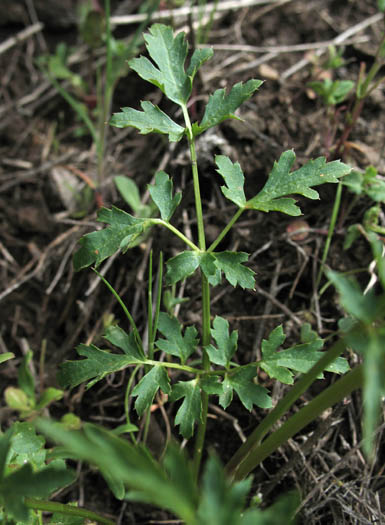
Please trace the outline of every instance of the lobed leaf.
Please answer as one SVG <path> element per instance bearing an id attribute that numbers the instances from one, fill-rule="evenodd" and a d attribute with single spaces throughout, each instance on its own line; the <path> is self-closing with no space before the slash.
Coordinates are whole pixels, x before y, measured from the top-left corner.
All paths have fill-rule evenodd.
<path id="1" fill-rule="evenodd" d="M 224 381 L 224 394 L 220 396 L 220 403 L 223 408 L 226 409 L 232 398 L 232 394 L 231 390 L 235 390 L 246 409 L 251 410 L 254 405 L 264 408 L 271 408 L 272 402 L 267 389 L 257 384 L 253 380 L 257 374 L 257 368 L 253 365 L 238 367 L 234 372 L 227 374 Z"/>
<path id="2" fill-rule="evenodd" d="M 199 341 L 197 330 L 193 325 L 186 328 L 184 335 L 182 335 L 182 327 L 176 318 L 170 316 L 164 312 L 160 312 L 158 323 L 158 330 L 167 339 L 159 339 L 155 342 L 157 347 L 168 354 L 179 357 L 183 365 L 190 355 L 195 351 Z"/>
<path id="3" fill-rule="evenodd" d="M 191 92 L 191 81 L 185 72 L 184 65 L 187 55 L 188 48 L 184 33 L 179 33 L 174 37 L 172 27 L 161 24 L 155 24 L 150 27 L 149 32 L 144 35 L 146 46 L 150 56 L 158 67 L 157 69 L 148 59 L 142 57 L 132 59 L 129 63 L 130 67 L 135 71 L 143 78 L 160 88 L 163 93 L 171 100 L 180 105 L 186 104 Z"/>
<path id="4" fill-rule="evenodd" d="M 277 379 L 283 383 L 288 384 L 293 384 L 293 371 L 305 373 L 324 355 L 319 351 L 323 346 L 324 342 L 316 333 L 312 331 L 309 324 L 304 324 L 301 329 L 301 338 L 304 343 L 296 345 L 284 350 L 277 351 L 286 338 L 281 325 L 275 328 L 270 334 L 268 339 L 262 341 L 262 360 L 260 364 L 261 368 L 272 378 Z M 331 372 L 341 374 L 349 371 L 349 366 L 345 358 L 338 358 L 324 370 Z M 320 378 L 324 377 L 321 374 Z"/>
<path id="5" fill-rule="evenodd" d="M 110 373 L 121 370 L 132 364 L 143 362 L 134 356 L 126 355 L 116 354 L 100 349 L 93 345 L 89 345 L 81 344 L 76 347 L 77 353 L 81 356 L 85 356 L 86 359 L 74 361 L 67 361 L 60 365 L 58 376 L 59 384 L 63 387 L 74 387 L 86 381 L 93 380 L 87 385 L 89 387 Z"/>
<path id="6" fill-rule="evenodd" d="M 248 260 L 248 254 L 243 252 L 234 252 L 227 251 L 223 252 L 214 252 L 212 254 L 215 259 L 215 264 L 218 270 L 224 273 L 226 278 L 232 286 L 240 286 L 244 289 L 254 289 L 255 282 L 254 279 L 255 272 L 249 268 L 245 267 L 242 263 Z M 212 280 L 209 278 L 210 283 L 213 284 Z M 216 277 L 214 277 L 215 281 Z"/>
<path id="7" fill-rule="evenodd" d="M 228 367 L 230 361 L 237 349 L 238 333 L 237 331 L 233 331 L 230 336 L 229 329 L 229 324 L 227 320 L 219 316 L 216 316 L 213 322 L 213 327 L 211 331 L 212 336 L 216 342 L 217 346 L 216 348 L 211 344 L 205 347 L 211 362 L 223 366 Z"/>
<path id="8" fill-rule="evenodd" d="M 244 192 L 244 176 L 241 168 L 238 162 L 233 164 L 228 157 L 221 155 L 216 155 L 215 160 L 218 167 L 217 171 L 225 179 L 226 186 L 221 186 L 221 189 L 226 198 L 238 205 L 242 209 L 246 203 L 246 198 Z"/>
<path id="9" fill-rule="evenodd" d="M 193 434 L 194 425 L 196 421 L 201 421 L 202 413 L 201 394 L 198 381 L 196 379 L 189 381 L 179 382 L 173 387 L 171 395 L 169 399 L 173 402 L 183 398 L 183 401 L 177 412 L 175 419 L 175 425 L 180 425 L 180 433 L 185 439 L 189 439 Z"/>
<path id="10" fill-rule="evenodd" d="M 164 367 L 156 365 L 152 368 L 139 382 L 133 390 L 131 395 L 137 398 L 135 402 L 135 409 L 140 417 L 146 409 L 150 408 L 156 393 L 159 388 L 165 393 L 168 394 L 172 391 L 169 382 L 169 378 L 167 372 Z"/>
<path id="11" fill-rule="evenodd" d="M 78 271 L 93 264 L 97 267 L 104 260 L 115 253 L 119 249 L 126 251 L 135 240 L 147 229 L 152 225 L 150 219 L 136 218 L 125 212 L 113 206 L 112 209 L 101 208 L 98 213 L 98 221 L 109 224 L 108 228 L 90 233 L 82 237 L 79 241 L 81 248 L 74 254 L 73 261 L 75 271 Z"/>
<path id="12" fill-rule="evenodd" d="M 208 129 L 217 125 L 227 119 L 232 118 L 237 118 L 235 112 L 243 102 L 250 98 L 263 82 L 259 80 L 252 79 L 243 84 L 242 82 L 235 84 L 227 95 L 225 89 L 220 89 L 216 91 L 210 96 L 209 101 L 206 107 L 204 115 L 200 124 L 194 123 L 192 127 L 193 135 L 196 136 Z"/>
<path id="13" fill-rule="evenodd" d="M 160 211 L 161 217 L 163 220 L 168 222 L 171 218 L 176 208 L 179 204 L 183 195 L 179 192 L 172 197 L 173 183 L 169 176 L 163 171 L 156 173 L 154 185 L 149 185 L 148 188 L 152 199 Z"/>
<path id="14" fill-rule="evenodd" d="M 320 157 L 307 163 L 297 170 L 290 172 L 296 158 L 295 154 L 291 149 L 281 154 L 279 161 L 275 162 L 273 168 L 265 185 L 261 191 L 246 203 L 246 207 L 266 212 L 271 211 L 279 211 L 293 216 L 297 216 L 301 214 L 301 210 L 295 203 L 295 199 L 291 198 L 281 198 L 286 195 L 295 194 L 302 195 L 310 199 L 318 199 L 319 195 L 317 191 L 312 189 L 312 187 L 326 183 L 334 183 L 338 182 L 338 178 L 349 173 L 352 169 L 339 161 L 335 161 L 327 163 L 325 157 Z"/>
<path id="15" fill-rule="evenodd" d="M 121 112 L 113 114 L 109 122 L 113 126 L 120 128 L 133 127 L 139 130 L 141 134 L 157 133 L 168 135 L 171 142 L 178 142 L 183 136 L 186 129 L 175 122 L 157 106 L 154 106 L 150 101 L 142 101 L 141 106 L 143 111 L 139 111 L 132 108 L 123 107 Z"/>

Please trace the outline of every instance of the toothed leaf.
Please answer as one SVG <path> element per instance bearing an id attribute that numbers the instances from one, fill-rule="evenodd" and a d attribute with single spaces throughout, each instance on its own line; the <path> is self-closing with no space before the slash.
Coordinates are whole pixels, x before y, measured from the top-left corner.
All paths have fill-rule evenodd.
<path id="1" fill-rule="evenodd" d="M 197 330 L 194 326 L 190 326 L 185 329 L 184 335 L 182 335 L 182 327 L 176 318 L 172 317 L 162 311 L 159 316 L 158 327 L 159 332 L 167 339 L 158 339 L 156 342 L 156 346 L 161 350 L 169 354 L 180 358 L 182 364 L 185 363 L 188 358 L 195 350 L 199 342 Z"/>
<path id="2" fill-rule="evenodd" d="M 178 193 L 172 196 L 173 187 L 173 183 L 165 171 L 159 171 L 155 177 L 155 184 L 147 186 L 154 202 L 160 211 L 161 217 L 164 221 L 169 221 L 181 200 L 182 194 Z"/>
<path id="3" fill-rule="evenodd" d="M 171 389 L 167 372 L 163 366 L 154 366 L 139 382 L 133 390 L 131 395 L 137 398 L 135 402 L 135 409 L 140 417 L 146 409 L 150 408 L 154 398 L 159 388 L 166 394 L 170 394 Z"/>
<path id="4" fill-rule="evenodd" d="M 132 108 L 122 107 L 122 112 L 114 113 L 110 120 L 110 125 L 120 128 L 133 127 L 139 130 L 141 134 L 158 133 L 168 135 L 171 142 L 177 142 L 183 137 L 185 130 L 184 128 L 175 122 L 157 106 L 154 106 L 150 101 L 142 101 L 141 106 L 143 111 L 139 111 Z"/>
<path id="5" fill-rule="evenodd" d="M 195 422 L 201 420 L 201 415 L 202 409 L 200 388 L 197 380 L 190 380 L 192 381 L 179 382 L 174 386 L 170 397 L 170 401 L 173 402 L 183 398 L 183 402 L 177 412 L 175 419 L 175 425 L 179 425 L 181 435 L 186 439 L 190 438 L 193 434 Z"/>
<path id="6" fill-rule="evenodd" d="M 243 188 L 244 186 L 244 176 L 239 163 L 232 163 L 228 157 L 221 155 L 216 155 L 215 160 L 218 167 L 217 171 L 224 178 L 226 185 L 221 187 L 221 189 L 226 198 L 238 205 L 241 209 L 245 206 L 246 200 Z"/>
<path id="7" fill-rule="evenodd" d="M 335 161 L 327 163 L 325 157 L 320 157 L 307 163 L 297 170 L 290 172 L 296 158 L 295 154 L 291 149 L 281 154 L 279 161 L 274 163 L 273 168 L 265 185 L 260 192 L 246 203 L 246 207 L 266 212 L 271 211 L 279 211 L 293 216 L 297 216 L 301 214 L 301 210 L 295 203 L 295 199 L 291 198 L 281 198 L 286 195 L 295 194 L 302 195 L 310 199 L 319 199 L 319 193 L 311 187 L 327 183 L 334 183 L 338 182 L 338 178 L 349 173 L 352 169 L 339 161 Z"/>
<path id="8" fill-rule="evenodd" d="M 229 118 L 237 118 L 235 112 L 240 106 L 244 102 L 250 98 L 263 82 L 255 79 L 251 79 L 245 83 L 240 82 L 236 84 L 230 89 L 229 93 L 226 93 L 225 89 L 220 89 L 214 92 L 210 97 L 202 120 L 200 124 L 194 123 L 193 126 L 193 133 L 195 136 Z"/>
<path id="9" fill-rule="evenodd" d="M 98 221 L 110 224 L 107 228 L 87 234 L 79 240 L 80 248 L 74 255 L 73 260 L 75 271 L 78 271 L 93 264 L 97 267 L 104 260 L 115 253 L 120 248 L 124 253 L 136 239 L 147 229 L 151 226 L 151 220 L 136 218 L 120 209 L 113 207 L 111 209 L 101 208 L 98 213 Z"/>

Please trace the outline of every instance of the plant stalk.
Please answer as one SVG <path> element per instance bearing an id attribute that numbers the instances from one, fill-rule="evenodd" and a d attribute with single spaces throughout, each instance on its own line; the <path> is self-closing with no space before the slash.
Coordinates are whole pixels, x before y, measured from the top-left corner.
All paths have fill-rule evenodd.
<path id="1" fill-rule="evenodd" d="M 238 467 L 253 450 L 258 449 L 263 438 L 282 416 L 287 413 L 290 408 L 295 402 L 310 386 L 329 364 L 335 360 L 344 350 L 346 346 L 341 338 L 331 347 L 307 373 L 303 375 L 271 412 L 267 415 L 229 461 L 226 467 L 227 472 L 233 477 Z"/>
<path id="2" fill-rule="evenodd" d="M 187 136 L 189 144 L 193 180 L 198 236 L 198 244 L 199 248 L 202 252 L 206 252 L 206 245 L 202 205 L 200 190 L 199 177 L 195 144 L 190 118 L 188 113 L 187 106 L 183 105 L 182 108 L 187 130 Z M 209 371 L 210 367 L 210 361 L 205 348 L 210 342 L 211 337 L 210 316 L 210 287 L 207 279 L 205 275 L 201 272 L 202 310 L 202 363 L 204 371 Z M 198 478 L 200 466 L 202 458 L 207 422 L 208 402 L 208 394 L 201 389 L 202 416 L 198 426 L 195 444 L 193 464 L 193 473 L 196 480 Z"/>
<path id="3" fill-rule="evenodd" d="M 49 501 L 38 500 L 31 498 L 25 498 L 24 502 L 27 507 L 31 509 L 51 512 L 55 512 L 63 514 L 69 516 L 76 516 L 83 517 L 97 523 L 108 525 L 114 525 L 114 522 L 95 513 L 86 509 L 81 508 L 60 503 Z"/>
<path id="4" fill-rule="evenodd" d="M 236 467 L 233 473 L 235 480 L 239 480 L 244 478 L 258 465 L 282 445 L 311 422 L 321 415 L 323 411 L 341 401 L 353 391 L 363 386 L 364 373 L 363 365 L 359 365 L 341 378 L 337 382 L 330 386 L 294 415 L 288 420 L 276 431 L 272 434 L 260 445 L 249 452 Z"/>

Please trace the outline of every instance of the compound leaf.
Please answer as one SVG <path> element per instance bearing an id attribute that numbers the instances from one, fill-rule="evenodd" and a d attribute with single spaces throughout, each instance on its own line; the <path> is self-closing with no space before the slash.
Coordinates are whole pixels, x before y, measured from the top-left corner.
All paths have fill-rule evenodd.
<path id="1" fill-rule="evenodd" d="M 85 356 L 86 359 L 75 361 L 67 361 L 60 365 L 58 377 L 59 382 L 62 387 L 73 387 L 78 385 L 83 382 L 93 379 L 87 386 L 89 387 L 110 373 L 123 369 L 131 364 L 135 364 L 143 362 L 135 357 L 131 356 L 111 353 L 100 349 L 93 345 L 89 345 L 81 344 L 76 347 L 77 353 L 81 356 Z"/>
<path id="2" fill-rule="evenodd" d="M 165 171 L 159 171 L 155 177 L 155 184 L 148 187 L 152 199 L 160 211 L 161 217 L 163 220 L 168 222 L 172 216 L 176 208 L 179 204 L 181 200 L 182 194 L 178 193 L 173 197 L 172 195 L 173 183 Z"/>
<path id="3" fill-rule="evenodd" d="M 216 316 L 213 322 L 213 328 L 211 332 L 212 336 L 216 340 L 217 348 L 210 344 L 204 348 L 210 357 L 210 361 L 219 365 L 228 367 L 229 363 L 237 348 L 238 332 L 234 330 L 230 335 L 229 330 L 229 324 L 227 320 L 219 316 Z"/>
<path id="4" fill-rule="evenodd" d="M 293 194 L 299 194 L 311 199 L 318 199 L 319 195 L 317 191 L 312 189 L 312 187 L 326 183 L 334 183 L 338 182 L 338 178 L 349 173 L 351 168 L 339 161 L 335 161 L 327 163 L 325 157 L 320 157 L 307 163 L 297 170 L 290 172 L 296 158 L 295 154 L 291 149 L 281 154 L 279 161 L 275 162 L 273 168 L 265 185 L 260 192 L 246 203 L 247 208 L 255 209 L 266 212 L 271 211 L 279 211 L 293 216 L 297 216 L 301 214 L 301 210 L 295 203 L 295 199 L 291 198 L 282 198 L 283 196 Z"/>
<path id="5" fill-rule="evenodd" d="M 157 391 L 160 388 L 164 393 L 169 394 L 171 390 L 168 374 L 164 367 L 156 365 L 152 368 L 140 381 L 132 391 L 132 396 L 137 396 L 135 403 L 135 409 L 140 417 L 146 409 L 150 407 Z"/>
<path id="6" fill-rule="evenodd" d="M 272 378 L 277 379 L 283 383 L 288 384 L 293 384 L 293 373 L 291 370 L 298 372 L 305 373 L 324 355 L 319 351 L 323 346 L 324 342 L 316 333 L 312 331 L 310 325 L 307 323 L 301 327 L 301 337 L 302 343 L 281 351 L 277 351 L 279 347 L 284 343 L 285 336 L 281 325 L 275 328 L 270 334 L 268 339 L 262 341 L 262 360 L 260 364 L 261 368 Z M 331 372 L 341 374 L 349 371 L 349 366 L 345 358 L 338 358 L 324 370 Z M 319 378 L 323 377 L 322 373 Z"/>
<path id="7" fill-rule="evenodd" d="M 193 274 L 198 267 L 200 262 L 200 258 L 199 254 L 193 251 L 184 251 L 176 256 L 170 259 L 166 263 L 167 267 L 166 276 L 166 284 L 171 285 L 176 283 L 180 281 Z"/>
<path id="8" fill-rule="evenodd" d="M 271 408 L 272 402 L 267 390 L 267 389 L 257 384 L 253 380 L 257 373 L 257 369 L 253 364 L 248 366 L 244 366 L 239 368 L 227 375 L 226 386 L 224 383 L 224 391 L 231 388 L 236 391 L 243 405 L 250 411 L 255 404 L 261 408 Z M 226 408 L 224 403 L 225 399 L 221 395 L 220 400 L 221 407 Z"/>
<path id="9" fill-rule="evenodd" d="M 243 186 L 244 188 L 244 176 L 241 168 L 238 162 L 232 163 L 228 157 L 221 155 L 216 155 L 215 160 L 218 167 L 217 172 L 224 178 L 226 185 L 221 187 L 221 189 L 226 198 L 238 205 L 241 209 L 245 206 L 246 202 Z"/>
<path id="10" fill-rule="evenodd" d="M 223 271 L 226 278 L 232 286 L 236 287 L 238 283 L 243 288 L 253 289 L 255 284 L 254 277 L 255 272 L 241 263 L 245 262 L 248 258 L 248 254 L 243 252 L 234 252 L 227 251 L 223 252 L 215 252 L 211 254 L 215 257 L 215 264 L 218 270 Z"/>
<path id="11" fill-rule="evenodd" d="M 156 346 L 162 351 L 180 358 L 183 365 L 188 358 L 195 350 L 199 341 L 197 331 L 193 325 L 186 328 L 184 335 L 182 335 L 182 327 L 176 318 L 170 316 L 164 312 L 160 312 L 158 324 L 158 329 L 167 339 L 158 339 L 156 342 Z"/>
<path id="12" fill-rule="evenodd" d="M 214 92 L 210 97 L 202 120 L 200 124 L 194 123 L 192 127 L 194 136 L 201 134 L 204 131 L 230 118 L 237 118 L 235 112 L 243 102 L 250 98 L 263 82 L 255 79 L 251 79 L 244 84 L 242 82 L 235 84 L 227 95 L 225 89 L 220 89 Z"/>
<path id="13" fill-rule="evenodd" d="M 195 378 L 194 380 L 178 383 L 174 386 L 170 397 L 170 401 L 173 402 L 183 398 L 183 401 L 177 412 L 175 419 L 175 424 L 180 426 L 180 434 L 186 439 L 190 438 L 193 434 L 193 432 L 195 421 L 200 421 L 202 409 L 200 388 L 197 380 Z"/>
<path id="14" fill-rule="evenodd" d="M 133 127 L 139 130 L 141 134 L 157 133 L 168 135 L 171 142 L 178 142 L 183 136 L 185 129 L 174 121 L 158 107 L 147 101 L 142 101 L 141 106 L 143 111 L 139 111 L 132 108 L 122 107 L 122 112 L 114 113 L 110 120 L 110 125 L 120 128 Z"/>
<path id="15" fill-rule="evenodd" d="M 104 260 L 115 253 L 119 249 L 126 251 L 139 235 L 140 235 L 151 225 L 151 221 L 147 219 L 136 218 L 125 212 L 113 206 L 112 209 L 101 208 L 98 213 L 98 221 L 110 224 L 107 228 L 87 234 L 78 241 L 81 247 L 74 255 L 73 259 L 74 267 L 76 271 L 89 266 L 94 263 L 96 267 Z"/>

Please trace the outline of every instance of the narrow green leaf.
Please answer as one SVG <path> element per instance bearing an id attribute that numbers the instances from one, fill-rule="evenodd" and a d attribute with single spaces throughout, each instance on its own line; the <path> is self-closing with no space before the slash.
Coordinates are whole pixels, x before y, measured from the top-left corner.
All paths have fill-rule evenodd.
<path id="1" fill-rule="evenodd" d="M 159 388 L 168 395 L 171 391 L 168 374 L 165 368 L 161 366 L 154 366 L 140 381 L 133 390 L 131 395 L 137 398 L 135 402 L 135 408 L 139 416 L 141 416 L 145 410 L 150 407 Z"/>
<path id="2" fill-rule="evenodd" d="M 164 312 L 160 312 L 158 324 L 158 330 L 167 339 L 159 339 L 155 342 L 157 347 L 168 354 L 173 355 L 180 358 L 183 365 L 190 355 L 195 351 L 199 341 L 197 330 L 193 325 L 186 328 L 184 335 L 182 335 L 182 327 L 176 318 L 170 316 Z"/>
<path id="3" fill-rule="evenodd" d="M 173 387 L 171 395 L 169 399 L 173 402 L 183 398 L 183 402 L 177 412 L 175 419 L 175 425 L 180 425 L 180 433 L 185 439 L 189 439 L 193 434 L 194 425 L 196 421 L 201 421 L 201 414 L 202 410 L 200 389 L 197 379 L 184 382 L 179 382 Z"/>
<path id="4" fill-rule="evenodd" d="M 248 260 L 248 254 L 243 252 L 234 252 L 227 251 L 223 252 L 216 252 L 212 254 L 215 258 L 215 263 L 218 269 L 224 272 L 226 278 L 232 286 L 240 286 L 244 289 L 253 289 L 255 284 L 254 278 L 255 272 L 249 268 L 245 267 L 242 263 Z"/>
<path id="5" fill-rule="evenodd" d="M 24 357 L 20 365 L 18 372 L 18 384 L 19 386 L 31 400 L 35 400 L 35 383 L 30 367 L 30 363 L 33 357 L 33 353 L 30 349 Z"/>
<path id="6" fill-rule="evenodd" d="M 114 372 L 121 370 L 131 364 L 135 364 L 141 361 L 134 357 L 130 356 L 111 353 L 100 349 L 93 345 L 86 345 L 82 344 L 77 346 L 76 350 L 80 356 L 85 356 L 86 359 L 74 361 L 67 361 L 60 365 L 60 369 L 58 375 L 59 384 L 63 387 L 73 387 L 78 385 L 83 382 L 93 379 L 93 381 L 87 386 L 91 386 L 96 382 L 100 380 L 108 374 Z"/>
<path id="7" fill-rule="evenodd" d="M 219 316 L 216 316 L 213 322 L 213 328 L 211 331 L 212 336 L 216 342 L 217 348 L 210 344 L 204 348 L 210 357 L 210 361 L 219 365 L 228 367 L 230 361 L 237 349 L 238 333 L 237 331 L 233 331 L 230 336 L 229 329 L 229 324 L 227 320 Z"/>
<path id="8" fill-rule="evenodd" d="M 110 125 L 120 128 L 133 127 L 139 130 L 141 134 L 158 133 L 168 135 L 171 142 L 177 142 L 183 137 L 185 130 L 184 128 L 176 123 L 158 107 L 147 101 L 141 101 L 142 112 L 131 108 L 124 107 L 120 113 L 114 113 L 110 120 Z"/>
<path id="9" fill-rule="evenodd" d="M 226 185 L 221 187 L 221 189 L 226 198 L 238 205 L 241 209 L 245 206 L 246 202 L 243 186 L 244 188 L 244 176 L 241 168 L 238 162 L 232 163 L 228 157 L 221 155 L 216 155 L 215 160 L 218 167 L 217 171 L 221 174 L 225 181 Z"/>
<path id="10" fill-rule="evenodd" d="M 210 97 L 202 120 L 200 124 L 194 123 L 193 126 L 193 132 L 194 136 L 201 134 L 204 131 L 230 118 L 237 118 L 235 112 L 240 106 L 244 102 L 252 96 L 256 90 L 260 87 L 263 82 L 259 80 L 252 79 L 243 84 L 242 82 L 235 84 L 227 95 L 225 89 L 220 89 L 214 92 Z"/>
<path id="11" fill-rule="evenodd" d="M 104 338 L 112 344 L 121 350 L 129 357 L 139 362 L 146 359 L 144 354 L 142 350 L 137 343 L 134 336 L 133 332 L 127 334 L 123 329 L 118 326 L 110 325 L 107 329 Z"/>
<path id="12" fill-rule="evenodd" d="M 200 258 L 199 254 L 193 251 L 184 251 L 176 256 L 170 259 L 166 263 L 167 268 L 166 275 L 166 284 L 171 285 L 176 283 L 180 281 L 193 274 L 198 267 L 200 262 Z"/>
<path id="13" fill-rule="evenodd" d="M 368 333 L 367 344 L 364 356 L 364 386 L 363 390 L 364 412 L 363 424 L 364 432 L 364 448 L 366 453 L 369 457 L 373 457 L 374 434 L 379 422 L 383 397 L 385 396 L 385 381 L 384 377 L 385 371 L 384 357 L 385 331 L 383 327 L 377 331 L 373 330 Z"/>
<path id="14" fill-rule="evenodd" d="M 159 87 L 164 94 L 171 100 L 180 105 L 185 105 L 191 93 L 191 80 L 187 75 L 184 69 L 184 65 L 187 55 L 188 48 L 184 33 L 179 33 L 174 37 L 172 27 L 161 24 L 154 24 L 144 36 L 146 47 L 152 59 L 158 67 L 157 69 L 148 59 L 143 57 L 132 59 L 129 63 L 130 67 L 139 74 L 142 78 Z"/>
<path id="15" fill-rule="evenodd" d="M 266 212 L 271 211 L 279 211 L 294 216 L 301 214 L 301 210 L 295 203 L 295 199 L 289 198 L 280 198 L 286 195 L 295 194 L 299 194 L 311 199 L 318 199 L 319 195 L 317 191 L 312 189 L 312 187 L 326 183 L 334 183 L 338 182 L 338 178 L 349 173 L 352 169 L 339 161 L 335 161 L 327 163 L 324 157 L 320 157 L 307 163 L 297 170 L 290 172 L 296 158 L 295 154 L 291 149 L 282 154 L 278 162 L 275 162 L 273 168 L 265 185 L 260 192 L 246 203 L 247 208 L 255 209 Z"/>
<path id="16" fill-rule="evenodd" d="M 126 251 L 130 246 L 145 230 L 151 226 L 151 220 L 136 218 L 120 209 L 113 207 L 111 209 L 101 208 L 98 213 L 98 221 L 109 224 L 108 228 L 90 233 L 84 236 L 79 240 L 80 248 L 74 255 L 73 260 L 75 271 L 78 271 L 95 263 L 96 268 L 104 260 L 115 253 L 119 248 Z"/>
<path id="17" fill-rule="evenodd" d="M 257 370 L 255 366 L 252 365 L 248 366 L 244 366 L 237 369 L 228 378 L 231 385 L 238 395 L 243 405 L 250 411 L 254 405 L 266 409 L 272 407 L 272 402 L 267 389 L 257 384 L 253 380 L 257 374 Z"/>
<path id="18" fill-rule="evenodd" d="M 6 362 L 6 361 L 14 358 L 16 356 L 11 352 L 6 352 L 2 354 L 0 354 L 0 363 Z"/>
<path id="19" fill-rule="evenodd" d="M 138 187 L 132 178 L 125 176 L 118 175 L 114 177 L 114 182 L 119 192 L 123 198 L 131 208 L 135 215 L 140 217 L 144 217 L 146 215 L 142 215 L 143 211 L 148 207 L 142 204 L 139 192 Z"/>
<path id="20" fill-rule="evenodd" d="M 182 197 L 182 193 L 177 193 L 173 198 L 172 194 L 173 188 L 173 183 L 169 176 L 163 171 L 159 171 L 155 177 L 155 184 L 148 186 L 149 191 L 152 198 L 159 210 L 163 220 L 168 222 L 171 218 Z"/>
<path id="21" fill-rule="evenodd" d="M 385 12 L 385 0 L 378 0 L 378 9 L 383 12 L 384 10 Z"/>

